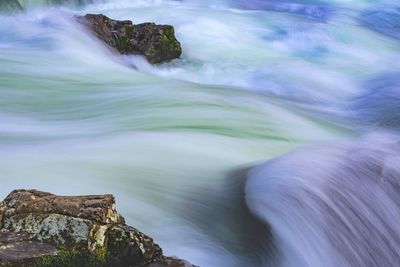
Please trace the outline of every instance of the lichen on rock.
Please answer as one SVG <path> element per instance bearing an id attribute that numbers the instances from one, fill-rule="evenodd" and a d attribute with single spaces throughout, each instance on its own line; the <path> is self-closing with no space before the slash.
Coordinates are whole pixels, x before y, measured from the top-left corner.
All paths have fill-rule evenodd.
<path id="1" fill-rule="evenodd" d="M 162 250 L 158 245 L 154 244 L 152 239 L 133 228 L 125 225 L 117 225 L 108 230 L 106 235 L 106 239 L 105 243 L 107 259 L 110 266 L 127 266 L 127 264 L 131 264 L 132 266 L 136 266 L 140 264 L 144 265 L 152 263 L 157 259 L 162 259 Z"/>
<path id="2" fill-rule="evenodd" d="M 154 23 L 133 24 L 130 20 L 120 21 L 111 19 L 104 15 L 100 14 L 87 14 L 87 15 L 77 17 L 77 20 L 91 30 L 97 37 L 122 54 L 130 54 L 143 55 L 152 64 L 167 62 L 180 57 L 182 50 L 180 42 L 176 38 L 173 26 L 169 25 L 157 25 Z"/>
<path id="3" fill-rule="evenodd" d="M 151 238 L 132 227 L 126 225 L 122 216 L 117 213 L 115 206 L 115 198 L 111 195 L 89 196 L 56 196 L 49 193 L 32 190 L 15 190 L 0 204 L 0 267 L 127 267 L 148 267 L 152 266 L 169 267 L 182 267 L 193 266 L 181 260 L 164 256 L 162 250 Z"/>

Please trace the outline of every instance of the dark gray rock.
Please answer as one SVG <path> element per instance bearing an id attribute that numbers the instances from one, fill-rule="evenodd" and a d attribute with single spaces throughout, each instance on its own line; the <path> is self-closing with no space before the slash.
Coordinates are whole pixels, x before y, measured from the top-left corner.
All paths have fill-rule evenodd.
<path id="1" fill-rule="evenodd" d="M 78 21 L 82 23 L 94 33 L 97 37 L 122 54 L 133 54 L 145 56 L 148 61 L 153 64 L 166 62 L 180 57 L 182 50 L 181 45 L 175 37 L 174 29 L 173 26 L 167 25 L 158 25 L 151 23 L 133 24 L 130 20 L 120 21 L 111 19 L 104 15 L 100 14 L 88 14 L 84 16 L 77 17 Z"/>

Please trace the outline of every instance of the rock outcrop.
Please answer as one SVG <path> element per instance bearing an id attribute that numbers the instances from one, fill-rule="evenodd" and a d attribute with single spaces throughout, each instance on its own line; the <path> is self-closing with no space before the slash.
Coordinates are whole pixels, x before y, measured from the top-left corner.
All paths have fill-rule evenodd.
<path id="1" fill-rule="evenodd" d="M 104 15 L 100 14 L 87 14 L 87 15 L 77 17 L 78 21 L 82 23 L 94 33 L 97 37 L 122 54 L 130 54 L 143 55 L 149 62 L 153 64 L 166 62 L 180 57 L 182 50 L 181 45 L 175 37 L 173 26 L 167 25 L 158 25 L 151 23 L 133 24 L 130 20 L 120 21 L 111 19 Z"/>
<path id="2" fill-rule="evenodd" d="M 182 260 L 164 256 L 161 248 L 149 237 L 132 227 L 126 225 L 122 216 L 117 213 L 115 206 L 115 198 L 111 195 L 85 196 L 56 196 L 49 193 L 33 190 L 15 190 L 0 204 L 0 267 L 7 267 L 140 267 L 194 267 L 188 263 Z"/>

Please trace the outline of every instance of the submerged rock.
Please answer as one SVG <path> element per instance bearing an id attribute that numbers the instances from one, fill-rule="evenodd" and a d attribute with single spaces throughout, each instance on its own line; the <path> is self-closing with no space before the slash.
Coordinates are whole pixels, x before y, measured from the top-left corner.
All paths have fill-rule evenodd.
<path id="1" fill-rule="evenodd" d="M 11 267 L 138 267 L 194 267 L 188 263 L 182 260 L 164 256 L 161 248 L 149 237 L 132 227 L 126 225 L 122 216 L 117 213 L 115 206 L 115 198 L 111 195 L 85 196 L 56 196 L 49 193 L 32 190 L 15 190 L 0 204 L 0 267 Z"/>
<path id="2" fill-rule="evenodd" d="M 158 25 L 151 23 L 133 24 L 130 20 L 120 21 L 111 19 L 104 15 L 100 14 L 86 14 L 88 15 L 78 17 L 78 21 L 88 27 L 98 38 L 102 40 L 110 46 L 116 49 L 122 54 L 135 54 L 145 56 L 148 61 L 153 64 L 165 62 L 169 61 L 173 59 L 179 58 L 182 52 L 181 46 L 179 42 L 175 37 L 173 26 L 167 25 Z"/>
<path id="3" fill-rule="evenodd" d="M 18 11 L 22 10 L 22 7 L 18 0 L 0 0 L 0 12 Z"/>

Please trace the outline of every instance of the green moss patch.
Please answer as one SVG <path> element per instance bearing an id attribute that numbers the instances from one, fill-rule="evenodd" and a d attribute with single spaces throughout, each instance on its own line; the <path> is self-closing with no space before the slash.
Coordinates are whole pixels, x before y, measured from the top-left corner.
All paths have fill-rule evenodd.
<path id="1" fill-rule="evenodd" d="M 35 262 L 31 267 L 105 267 L 106 265 L 105 254 L 102 250 L 95 253 L 90 253 L 86 250 L 70 249 L 62 249 L 54 256 L 46 256 L 42 257 Z"/>

